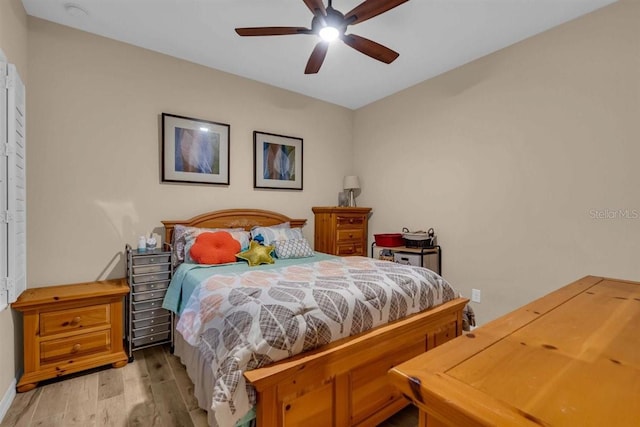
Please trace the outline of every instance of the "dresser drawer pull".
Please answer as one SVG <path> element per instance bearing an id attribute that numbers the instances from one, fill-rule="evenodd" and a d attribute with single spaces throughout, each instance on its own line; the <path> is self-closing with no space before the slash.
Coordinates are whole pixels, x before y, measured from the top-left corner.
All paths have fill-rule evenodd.
<path id="1" fill-rule="evenodd" d="M 352 224 L 354 221 L 353 217 L 352 219 L 351 217 L 349 220 L 349 224 L 350 222 Z"/>
<path id="2" fill-rule="evenodd" d="M 81 344 L 77 343 L 75 344 L 74 344 L 71 350 L 71 353 L 76 353 L 80 350 L 81 346 Z"/>
<path id="3" fill-rule="evenodd" d="M 75 326 L 79 325 L 81 318 L 80 316 L 76 316 L 70 321 L 65 322 L 61 325 L 65 327 L 68 326 Z"/>

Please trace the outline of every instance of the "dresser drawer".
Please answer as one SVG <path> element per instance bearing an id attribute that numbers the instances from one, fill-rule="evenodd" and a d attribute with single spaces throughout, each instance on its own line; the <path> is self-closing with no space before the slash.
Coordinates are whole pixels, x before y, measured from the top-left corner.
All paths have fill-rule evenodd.
<path id="1" fill-rule="evenodd" d="M 364 236 L 364 231 L 361 229 L 342 229 L 337 231 L 337 243 L 356 240 L 358 241 L 362 241 Z"/>
<path id="2" fill-rule="evenodd" d="M 162 263 L 162 264 L 166 263 L 170 263 L 170 253 L 164 253 L 166 254 L 146 255 L 141 256 L 139 255 L 134 256 L 132 262 L 134 266 L 140 265 L 157 264 Z"/>
<path id="3" fill-rule="evenodd" d="M 107 328 L 106 330 L 59 339 L 40 342 L 40 360 L 42 364 L 55 362 L 57 361 L 71 359 L 101 352 L 109 352 L 111 347 L 110 336 L 111 331 Z"/>
<path id="4" fill-rule="evenodd" d="M 166 331 L 159 334 L 156 334 L 133 339 L 133 347 L 136 348 L 142 346 L 153 344 L 157 342 L 161 342 L 169 339 L 170 335 L 170 331 Z"/>
<path id="5" fill-rule="evenodd" d="M 157 282 L 148 282 L 140 284 L 136 284 L 132 286 L 134 293 L 151 291 L 154 290 L 160 290 L 168 288 L 170 282 L 168 279 L 167 281 Z"/>
<path id="6" fill-rule="evenodd" d="M 360 215 L 356 216 L 338 215 L 336 218 L 336 224 L 338 228 L 347 228 L 345 227 L 353 228 L 364 227 L 366 221 L 364 217 Z"/>
<path id="7" fill-rule="evenodd" d="M 141 308 L 141 304 L 148 304 L 146 303 L 142 303 L 138 304 L 134 304 L 134 310 L 132 314 L 134 321 L 144 319 L 153 318 L 166 315 L 170 315 L 170 312 L 168 310 L 161 308 L 150 309 L 146 309 Z M 161 306 L 161 300 L 160 303 L 158 307 Z"/>
<path id="8" fill-rule="evenodd" d="M 166 314 L 158 317 L 153 317 L 145 318 L 138 320 L 133 320 L 133 328 L 138 329 L 170 322 L 170 315 Z"/>
<path id="9" fill-rule="evenodd" d="M 366 256 L 364 246 L 359 242 L 357 243 L 345 244 L 341 244 L 336 247 L 337 251 L 336 255 L 341 256 L 357 255 L 362 256 Z"/>
<path id="10" fill-rule="evenodd" d="M 133 284 L 136 284 L 150 282 L 164 281 L 170 279 L 170 272 L 164 272 L 162 273 L 153 273 L 149 274 L 137 275 L 132 276 Z"/>
<path id="11" fill-rule="evenodd" d="M 162 307 L 162 299 L 158 299 L 156 300 L 150 300 L 138 302 L 134 302 L 132 303 L 134 312 L 135 311 L 146 310 L 154 309 L 152 308 L 158 308 L 158 309 Z"/>
<path id="12" fill-rule="evenodd" d="M 74 308 L 59 311 L 45 312 L 40 314 L 40 336 L 48 336 L 62 332 L 76 330 L 82 328 L 87 328 L 92 326 L 107 325 L 110 323 L 110 304 L 92 305 L 91 306 Z"/>
<path id="13" fill-rule="evenodd" d="M 134 303 L 144 301 L 162 298 L 164 298 L 165 294 L 166 294 L 166 290 L 156 290 L 158 291 L 154 291 L 135 293 L 132 295 Z"/>
<path id="14" fill-rule="evenodd" d="M 133 275 L 141 274 L 145 274 L 159 272 L 166 272 L 170 271 L 171 264 L 167 263 L 168 264 L 148 264 L 136 266 L 133 266 Z"/>

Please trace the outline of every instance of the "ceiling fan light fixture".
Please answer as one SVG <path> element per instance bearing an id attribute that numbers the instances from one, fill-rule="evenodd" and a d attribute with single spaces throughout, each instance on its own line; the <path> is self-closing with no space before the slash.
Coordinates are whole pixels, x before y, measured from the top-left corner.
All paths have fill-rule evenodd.
<path id="1" fill-rule="evenodd" d="M 324 40 L 328 42 L 334 41 L 335 40 L 339 37 L 340 33 L 338 29 L 334 27 L 330 26 L 327 26 L 322 28 L 319 32 L 319 36 Z"/>

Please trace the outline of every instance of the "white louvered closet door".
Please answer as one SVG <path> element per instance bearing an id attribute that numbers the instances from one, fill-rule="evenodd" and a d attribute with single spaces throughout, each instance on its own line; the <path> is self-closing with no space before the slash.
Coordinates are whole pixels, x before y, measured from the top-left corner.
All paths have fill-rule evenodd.
<path id="1" fill-rule="evenodd" d="M 0 310 L 15 300 L 26 288 L 26 152 L 25 147 L 26 112 L 25 87 L 14 65 L 0 60 L 0 79 L 3 83 L 0 88 L 2 95 L 0 101 L 0 135 L 2 136 L 0 168 L 0 193 L 2 200 L 0 228 L 1 248 L 0 264 L 2 285 L 0 295 Z"/>
<path id="2" fill-rule="evenodd" d="M 8 158 L 4 154 L 8 145 L 5 145 L 7 138 L 7 99 L 6 80 L 8 72 L 8 65 L 1 51 L 0 52 L 0 139 L 2 155 L 0 157 L 0 197 L 1 203 L 0 208 L 0 212 L 6 212 L 8 208 L 7 203 L 7 164 Z M 8 278 L 7 271 L 8 254 L 7 247 L 8 242 L 7 235 L 8 224 L 3 217 L 0 223 L 0 310 L 6 308 L 9 301 L 7 285 Z"/>

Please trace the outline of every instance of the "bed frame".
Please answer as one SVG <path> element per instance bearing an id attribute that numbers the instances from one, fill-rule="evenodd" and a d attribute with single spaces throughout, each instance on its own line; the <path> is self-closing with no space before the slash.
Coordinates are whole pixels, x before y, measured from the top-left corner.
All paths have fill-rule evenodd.
<path id="1" fill-rule="evenodd" d="M 458 298 L 440 306 L 376 328 L 361 334 L 339 340 L 319 348 L 256 370 L 246 372 L 245 376 L 255 388 L 258 394 L 257 415 L 257 427 L 293 426 L 318 427 L 337 426 L 375 426 L 410 403 L 387 381 L 387 371 L 396 365 L 454 338 L 462 333 L 462 315 L 467 299 Z M 276 212 L 254 209 L 233 209 L 206 213 L 187 220 L 173 221 L 162 221 L 165 227 L 165 242 L 171 242 L 174 225 L 194 226 L 208 228 L 250 228 L 257 225 L 267 226 L 289 221 L 292 227 L 304 227 L 305 219 L 292 219 Z"/>

